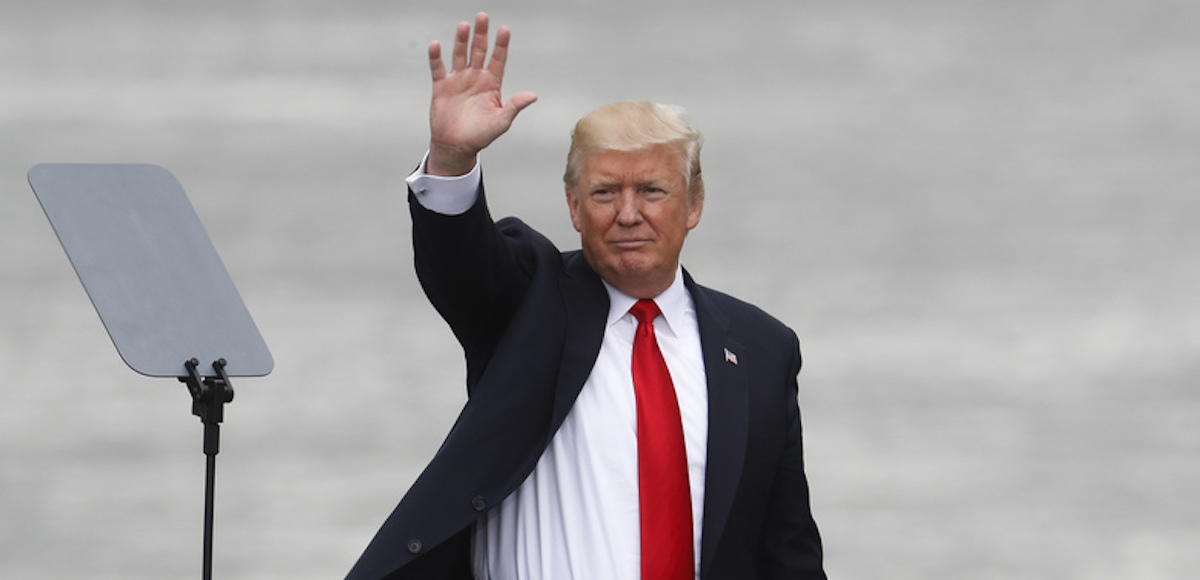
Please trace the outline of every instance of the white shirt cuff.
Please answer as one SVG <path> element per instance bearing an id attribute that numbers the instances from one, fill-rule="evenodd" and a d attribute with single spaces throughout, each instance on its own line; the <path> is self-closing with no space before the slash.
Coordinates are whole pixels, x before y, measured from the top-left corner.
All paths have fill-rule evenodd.
<path id="1" fill-rule="evenodd" d="M 472 170 L 463 176 L 449 177 L 430 175 L 425 172 L 428 158 L 427 151 L 420 165 L 406 180 L 409 187 L 414 193 L 418 202 L 425 208 L 435 212 L 447 215 L 460 215 L 472 207 L 476 201 L 481 180 L 481 171 L 478 157 Z"/>

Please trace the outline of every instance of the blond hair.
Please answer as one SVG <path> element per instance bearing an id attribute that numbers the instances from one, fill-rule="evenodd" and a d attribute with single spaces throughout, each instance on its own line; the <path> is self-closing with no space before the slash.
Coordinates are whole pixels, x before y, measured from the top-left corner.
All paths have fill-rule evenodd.
<path id="1" fill-rule="evenodd" d="M 702 135 L 692 124 L 681 107 L 642 101 L 621 101 L 604 106 L 590 113 L 579 120 L 571 134 L 571 144 L 563 180 L 568 189 L 573 191 L 578 181 L 584 160 L 593 153 L 606 150 L 625 151 L 637 151 L 657 145 L 667 145 L 677 150 L 689 201 L 696 202 L 704 199 L 704 188 L 699 157 L 702 144 Z"/>

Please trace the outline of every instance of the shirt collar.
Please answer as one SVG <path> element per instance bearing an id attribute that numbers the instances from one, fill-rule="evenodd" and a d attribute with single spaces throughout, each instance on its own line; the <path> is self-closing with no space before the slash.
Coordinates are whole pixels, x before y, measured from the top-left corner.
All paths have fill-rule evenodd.
<path id="1" fill-rule="evenodd" d="M 667 289 L 653 299 L 661 311 L 666 323 L 666 328 L 672 335 L 679 336 L 679 329 L 687 328 L 686 322 L 689 318 L 694 318 L 694 305 L 683 281 L 682 268 L 679 267 L 672 283 Z M 629 310 L 638 300 L 626 294 L 604 281 L 604 286 L 608 293 L 610 306 L 607 322 L 608 327 L 627 317 L 631 322 L 633 318 Z M 660 332 L 664 329 L 659 327 Z"/>

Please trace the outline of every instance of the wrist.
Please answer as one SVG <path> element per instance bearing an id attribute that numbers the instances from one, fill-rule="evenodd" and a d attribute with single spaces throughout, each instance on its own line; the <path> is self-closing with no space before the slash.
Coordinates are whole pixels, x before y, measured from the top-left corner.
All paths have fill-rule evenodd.
<path id="1" fill-rule="evenodd" d="M 430 175 L 449 177 L 455 177 L 465 175 L 473 170 L 477 161 L 477 152 L 462 152 L 440 147 L 431 143 L 426 164 L 426 173 Z"/>

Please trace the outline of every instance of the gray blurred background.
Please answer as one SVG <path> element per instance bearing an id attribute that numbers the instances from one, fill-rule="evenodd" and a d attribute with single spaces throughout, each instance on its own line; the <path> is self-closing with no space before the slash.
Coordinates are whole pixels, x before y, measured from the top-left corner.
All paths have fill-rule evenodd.
<path id="1" fill-rule="evenodd" d="M 216 577 L 227 579 L 339 579 L 436 448 L 463 400 L 461 355 L 450 334 L 423 299 L 412 272 L 402 180 L 424 152 L 429 82 L 424 48 L 480 9 L 515 30 L 506 91 L 533 90 L 541 98 L 483 158 L 495 215 L 519 214 L 566 248 L 576 247 L 559 184 L 568 132 L 576 117 L 613 99 L 652 99 L 685 105 L 706 133 L 707 212 L 685 251 L 685 264 L 699 280 L 761 305 L 798 330 L 806 356 L 801 385 L 809 474 L 831 577 L 841 579 L 1192 579 L 1200 575 L 1200 393 L 1197 214 L 1200 209 L 1200 4 L 1183 0 L 590 2 L 2 0 L 0 21 L 0 578 L 184 579 L 199 576 L 204 470 L 200 426 L 181 383 L 136 375 L 121 363 L 24 178 L 38 162 L 148 162 L 168 167 L 181 180 L 274 354 L 277 370 L 267 378 L 234 380 L 238 398 L 227 409 L 217 478 Z"/>

